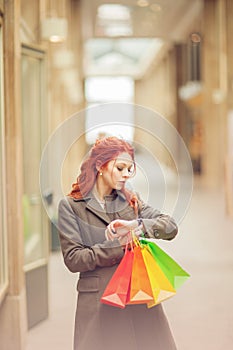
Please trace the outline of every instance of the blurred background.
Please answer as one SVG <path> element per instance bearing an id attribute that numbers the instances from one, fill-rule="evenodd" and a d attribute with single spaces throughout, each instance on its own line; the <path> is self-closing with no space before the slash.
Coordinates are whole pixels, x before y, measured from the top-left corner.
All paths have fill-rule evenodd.
<path id="1" fill-rule="evenodd" d="M 139 166 L 139 175 L 132 184 L 146 197 L 150 191 L 150 203 L 156 207 L 164 187 L 156 179 L 156 169 L 153 170 L 153 159 L 157 159 L 166 180 L 167 202 L 162 208 L 170 212 L 177 193 L 177 166 L 160 142 L 136 126 L 141 123 L 148 130 L 157 128 L 153 115 L 148 119 L 130 109 L 123 117 L 109 116 L 109 126 L 99 113 L 98 120 L 93 123 L 93 115 L 100 104 L 112 103 L 131 104 L 160 114 L 170 123 L 183 139 L 189 153 L 193 171 L 193 187 L 191 200 L 186 214 L 180 223 L 180 235 L 172 242 L 161 242 L 161 246 L 192 275 L 175 297 L 163 304 L 179 350 L 209 349 L 214 350 L 231 349 L 233 341 L 232 293 L 233 289 L 233 42 L 233 0 L 129 0 L 125 1 L 73 0 L 0 0 L 0 201 L 0 350 L 71 349 L 76 298 L 76 283 L 77 277 L 66 270 L 62 260 L 57 232 L 57 204 L 60 198 L 57 188 L 59 182 L 66 194 L 76 178 L 81 161 L 97 137 L 113 134 L 119 135 L 143 147 L 135 147 Z M 67 149 L 60 173 L 54 173 L 51 163 L 47 170 L 47 185 L 40 194 L 39 175 L 43 149 L 60 129 L 62 136 L 54 154 L 50 155 L 56 161 L 76 132 L 78 139 Z M 79 121 L 71 136 L 68 132 L 62 135 L 62 125 L 76 115 Z M 144 168 L 152 170 L 153 186 L 145 188 Z M 163 128 L 164 141 L 170 137 Z M 133 126 L 126 129 L 124 122 Z M 144 154 L 142 148 L 150 151 Z"/>

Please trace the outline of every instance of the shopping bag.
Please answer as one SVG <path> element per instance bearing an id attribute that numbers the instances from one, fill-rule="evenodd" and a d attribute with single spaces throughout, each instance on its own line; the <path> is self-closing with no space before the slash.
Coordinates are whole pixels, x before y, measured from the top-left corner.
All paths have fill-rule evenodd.
<path id="1" fill-rule="evenodd" d="M 134 253 L 132 249 L 128 250 L 126 246 L 124 255 L 120 263 L 115 271 L 106 288 L 101 298 L 102 303 L 114 306 L 121 308 L 125 307 L 127 297 L 130 284 L 131 275 Z"/>
<path id="2" fill-rule="evenodd" d="M 127 300 L 127 304 L 137 304 L 146 303 L 154 300 L 154 298 L 147 270 L 142 254 L 140 245 L 136 245 L 134 248 L 134 256 L 133 261 L 131 278 L 130 287 Z"/>
<path id="3" fill-rule="evenodd" d="M 181 286 L 190 276 L 179 264 L 164 251 L 154 242 L 143 238 L 144 239 L 140 239 L 140 244 L 141 244 L 147 247 L 159 266 L 166 276 L 175 290 Z"/>
<path id="4" fill-rule="evenodd" d="M 147 270 L 151 285 L 154 299 L 146 304 L 148 305 L 146 306 L 151 307 L 158 304 L 167 299 L 175 295 L 177 293 L 176 292 L 172 285 L 159 266 L 147 247 L 142 247 L 141 250 L 142 254 Z"/>

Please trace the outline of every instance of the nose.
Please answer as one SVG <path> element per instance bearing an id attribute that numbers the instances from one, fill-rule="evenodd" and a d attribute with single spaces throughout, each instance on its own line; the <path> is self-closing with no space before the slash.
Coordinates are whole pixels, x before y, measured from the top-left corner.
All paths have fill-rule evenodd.
<path id="1" fill-rule="evenodd" d="M 122 176 L 126 178 L 130 177 L 129 176 L 129 173 L 127 168 L 124 168 L 122 172 Z"/>

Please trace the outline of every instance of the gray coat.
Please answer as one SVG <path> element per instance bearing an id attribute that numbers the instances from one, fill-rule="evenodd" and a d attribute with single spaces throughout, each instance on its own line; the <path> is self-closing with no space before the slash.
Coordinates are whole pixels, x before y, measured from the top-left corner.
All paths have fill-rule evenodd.
<path id="1" fill-rule="evenodd" d="M 106 241 L 105 236 L 105 228 L 112 220 L 119 219 L 131 220 L 136 218 L 133 208 L 128 203 L 122 192 L 116 191 L 111 195 L 105 197 L 106 205 L 106 212 L 102 208 L 91 193 L 86 198 L 77 200 L 69 197 L 62 199 L 59 205 L 59 224 L 60 240 L 65 264 L 71 272 L 80 272 L 77 288 L 78 292 L 78 298 L 75 323 L 74 350 L 135 350 L 139 349 L 168 350 L 176 350 L 175 344 L 166 318 L 161 305 L 148 309 L 146 305 L 127 305 L 124 310 L 100 303 L 101 295 L 123 256 L 124 252 L 118 240 Z M 139 215 L 143 220 L 146 236 L 161 239 L 173 239 L 177 233 L 177 226 L 172 218 L 143 203 Z"/>

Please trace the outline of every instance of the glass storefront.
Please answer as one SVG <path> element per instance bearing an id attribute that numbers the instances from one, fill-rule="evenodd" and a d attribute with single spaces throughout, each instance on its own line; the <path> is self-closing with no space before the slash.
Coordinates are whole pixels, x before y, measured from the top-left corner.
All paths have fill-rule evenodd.
<path id="1" fill-rule="evenodd" d="M 42 125 L 46 115 L 43 111 L 44 102 L 43 89 L 45 77 L 44 57 L 44 53 L 31 48 L 23 47 L 22 56 L 22 110 L 23 132 L 23 161 L 24 183 L 23 208 L 24 217 L 25 265 L 30 268 L 30 264 L 36 264 L 47 257 L 47 245 L 46 241 L 47 237 L 46 221 L 39 188 L 39 170 L 41 154 L 46 131 L 45 125 Z"/>
<path id="2" fill-rule="evenodd" d="M 7 251 L 6 247 L 7 235 L 6 228 L 5 211 L 6 205 L 4 188 L 5 190 L 4 181 L 5 170 L 4 153 L 4 112 L 3 103 L 4 99 L 3 80 L 3 59 L 2 61 L 3 54 L 2 49 L 3 51 L 2 44 L 2 37 L 1 22 L 0 25 L 0 303 L 4 296 L 7 288 Z"/>

